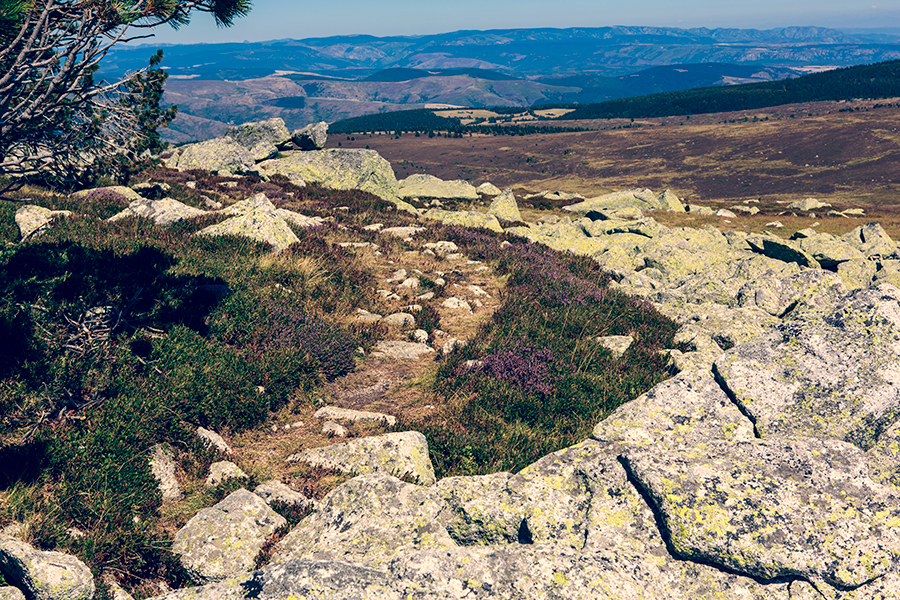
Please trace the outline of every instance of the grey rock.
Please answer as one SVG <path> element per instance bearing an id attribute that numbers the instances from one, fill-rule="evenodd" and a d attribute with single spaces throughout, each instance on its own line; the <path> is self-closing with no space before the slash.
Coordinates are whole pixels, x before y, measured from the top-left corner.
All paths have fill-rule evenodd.
<path id="1" fill-rule="evenodd" d="M 299 523 L 280 543 L 283 551 L 274 557 L 273 564 L 280 565 L 292 560 L 328 560 L 357 562 L 369 568 L 382 569 L 395 557 L 411 550 L 426 548 L 445 549 L 457 547 L 437 518 L 444 505 L 439 492 L 433 487 L 420 487 L 379 472 L 358 476 L 335 489 L 325 496 L 314 513 Z"/>
<path id="2" fill-rule="evenodd" d="M 291 136 L 282 118 L 276 118 L 229 127 L 224 135 L 231 137 L 237 143 L 246 148 L 256 162 L 275 157 L 279 147 L 289 140 Z"/>
<path id="3" fill-rule="evenodd" d="M 26 600 L 25 596 L 22 591 L 15 587 L 11 586 L 4 586 L 0 588 L 0 600 Z"/>
<path id="4" fill-rule="evenodd" d="M 787 206 L 787 210 L 796 209 L 806 211 L 830 207 L 832 204 L 824 203 L 814 198 L 807 198 L 803 200 L 793 202 Z"/>
<path id="5" fill-rule="evenodd" d="M 827 234 L 808 234 L 799 241 L 801 250 L 808 254 L 825 269 L 836 270 L 841 263 L 848 261 L 865 259 L 863 253 L 844 241 Z"/>
<path id="6" fill-rule="evenodd" d="M 260 193 L 244 201 L 239 202 L 222 210 L 221 214 L 234 215 L 220 223 L 205 228 L 199 231 L 197 235 L 217 236 L 228 235 L 247 237 L 273 246 L 276 252 L 283 250 L 292 244 L 300 240 L 290 228 L 284 218 L 264 194 Z"/>
<path id="7" fill-rule="evenodd" d="M 56 211 L 34 205 L 25 205 L 16 210 L 15 217 L 15 222 L 18 227 L 23 240 L 28 238 L 38 232 L 49 227 L 52 221 L 57 218 L 70 216 L 72 211 Z"/>
<path id="8" fill-rule="evenodd" d="M 474 201 L 480 199 L 475 187 L 463 180 L 445 181 L 429 174 L 414 174 L 399 182 L 398 195 L 403 198 L 435 199 L 453 199 Z"/>
<path id="9" fill-rule="evenodd" d="M 849 260 L 837 265 L 837 272 L 845 286 L 849 290 L 861 289 L 869 287 L 875 277 L 878 266 L 875 262 L 865 259 Z M 900 284 L 900 276 L 895 280 L 887 279 L 886 282 L 891 283 L 896 286 Z"/>
<path id="10" fill-rule="evenodd" d="M 458 246 L 454 243 L 449 241 L 440 241 L 425 243 L 424 247 L 433 251 L 434 251 L 437 256 L 443 257 L 449 254 L 457 253 L 459 250 Z"/>
<path id="11" fill-rule="evenodd" d="M 279 480 L 273 479 L 260 484 L 253 492 L 268 504 L 278 501 L 287 504 L 294 504 L 302 506 L 314 506 L 315 502 L 302 494 L 293 490 Z"/>
<path id="12" fill-rule="evenodd" d="M 323 425 L 321 431 L 322 434 L 328 437 L 339 437 L 344 438 L 349 435 L 349 430 L 338 423 L 331 421 L 326 421 Z"/>
<path id="13" fill-rule="evenodd" d="M 447 355 L 454 351 L 455 349 L 459 348 L 463 348 L 467 345 L 466 341 L 451 337 L 443 344 L 442 349 L 442 354 Z"/>
<path id="14" fill-rule="evenodd" d="M 159 225 L 167 225 L 184 219 L 188 219 L 207 214 L 207 211 L 195 208 L 170 198 L 166 198 L 159 200 L 141 199 L 131 202 L 126 209 L 109 218 L 108 221 L 114 222 L 125 218 L 137 216 L 150 219 Z"/>
<path id="15" fill-rule="evenodd" d="M 221 453 L 226 454 L 231 454 L 232 450 L 226 441 L 217 433 L 200 426 L 196 430 L 198 436 L 202 439 L 207 447 L 212 447 Z"/>
<path id="16" fill-rule="evenodd" d="M 321 467 L 356 473 L 381 473 L 390 474 L 398 477 L 409 476 L 416 478 L 422 485 L 431 486 L 436 480 L 428 452 L 427 442 L 422 434 L 412 431 L 407 431 L 360 438 L 338 444 L 307 450 L 287 457 L 289 462 L 304 462 Z"/>
<path id="17" fill-rule="evenodd" d="M 868 257 L 892 257 L 896 252 L 897 248 L 896 244 L 878 223 L 868 223 L 854 229 L 840 238 L 854 247 Z"/>
<path id="18" fill-rule="evenodd" d="M 259 170 L 255 164 L 255 159 L 245 147 L 229 137 L 222 137 L 188 145 L 178 149 L 171 157 L 165 161 L 166 166 L 180 170 L 198 169 L 225 176 L 238 176 L 248 174 L 257 174 Z"/>
<path id="19" fill-rule="evenodd" d="M 614 358 L 621 358 L 634 341 L 633 336 L 604 336 L 597 338 L 597 341 L 600 345 L 609 350 L 613 354 Z"/>
<path id="20" fill-rule="evenodd" d="M 631 449 L 625 452 L 628 469 L 660 513 L 675 555 L 767 580 L 788 577 L 820 582 L 839 588 L 863 585 L 895 569 L 900 545 L 900 508 L 896 508 L 900 497 L 895 490 L 878 485 L 866 476 L 865 453 L 840 441 L 795 438 L 791 440 L 720 442 L 664 454 L 652 449 Z"/>
<path id="21" fill-rule="evenodd" d="M 335 406 L 325 406 L 316 411 L 315 417 L 321 419 L 339 419 L 353 421 L 379 421 L 391 426 L 396 425 L 396 417 L 382 413 L 355 410 L 343 408 Z"/>
<path id="22" fill-rule="evenodd" d="M 263 161 L 259 166 L 262 171 L 268 175 L 281 174 L 293 181 L 316 182 L 333 189 L 360 189 L 390 201 L 397 200 L 398 183 L 390 164 L 374 150 L 358 149 L 328 149 L 303 152 L 292 152 L 282 158 Z"/>
<path id="23" fill-rule="evenodd" d="M 564 209 L 583 216 L 589 216 L 596 211 L 625 208 L 635 208 L 642 211 L 665 210 L 684 211 L 683 205 L 668 190 L 656 196 L 650 189 L 633 189 L 613 193 L 598 197 L 590 198 L 576 204 L 563 207 Z"/>
<path id="24" fill-rule="evenodd" d="M 310 124 L 300 129 L 294 131 L 291 135 L 291 141 L 301 150 L 319 150 L 325 147 L 327 139 L 328 124 L 323 121 L 316 123 Z"/>
<path id="25" fill-rule="evenodd" d="M 271 565 L 255 573 L 245 587 L 259 591 L 258 600 L 281 600 L 289 598 L 326 598 L 336 600 L 398 600 L 422 591 L 406 582 L 400 581 L 391 573 L 362 566 L 339 560 L 291 560 Z"/>
<path id="26" fill-rule="evenodd" d="M 163 182 L 152 182 L 148 181 L 132 185 L 131 189 L 138 193 L 141 197 L 149 199 L 158 200 L 167 197 L 171 189 L 170 184 Z"/>
<path id="27" fill-rule="evenodd" d="M 747 240 L 753 250 L 771 258 L 785 262 L 794 262 L 802 267 L 819 268 L 819 264 L 809 253 L 802 249 L 799 243 L 774 237 L 764 236 L 751 236 Z"/>
<path id="28" fill-rule="evenodd" d="M 523 221 L 517 205 L 514 194 L 510 188 L 506 188 L 500 195 L 496 196 L 489 207 L 487 212 L 500 220 L 511 221 Z"/>
<path id="29" fill-rule="evenodd" d="M 469 312 L 473 311 L 471 305 L 464 299 L 455 297 L 451 297 L 444 300 L 441 304 L 442 307 L 453 310 L 464 310 Z"/>
<path id="30" fill-rule="evenodd" d="M 492 197 L 497 196 L 503 193 L 501 189 L 489 182 L 485 182 L 476 187 L 476 190 L 479 194 Z"/>
<path id="31" fill-rule="evenodd" d="M 735 218 L 738 216 L 733 212 L 723 208 L 716 211 L 715 215 L 719 217 L 728 218 Z"/>
<path id="32" fill-rule="evenodd" d="M 415 326 L 415 317 L 411 314 L 399 312 L 391 314 L 383 318 L 382 321 L 390 325 L 401 328 L 409 328 Z"/>
<path id="33" fill-rule="evenodd" d="M 175 535 L 172 547 L 173 553 L 177 554 L 194 583 L 205 583 L 240 576 L 253 570 L 255 557 L 266 540 L 278 528 L 286 524 L 285 519 L 276 513 L 258 496 L 244 489 L 239 489 L 214 506 L 200 511 Z"/>
<path id="34" fill-rule="evenodd" d="M 412 226 L 405 226 L 401 227 L 390 227 L 382 229 L 382 233 L 403 239 L 408 240 L 417 234 L 426 230 L 422 227 Z"/>
<path id="35" fill-rule="evenodd" d="M 797 435 L 844 440 L 866 450 L 874 445 L 880 432 L 900 419 L 900 290 L 887 283 L 875 289 L 857 291 L 823 317 L 788 320 L 764 340 L 735 347 L 720 358 L 715 365 L 717 376 L 743 412 L 751 418 L 761 436 Z"/>
<path id="36" fill-rule="evenodd" d="M 205 481 L 207 486 L 213 486 L 217 485 L 223 481 L 234 478 L 241 479 L 247 479 L 248 475 L 235 464 L 229 461 L 218 461 L 211 464 L 209 473 Z"/>
<path id="37" fill-rule="evenodd" d="M 25 543 L 4 534 L 0 534 L 0 572 L 6 581 L 25 593 L 26 597 L 33 600 L 90 600 L 94 597 L 95 587 L 92 574 L 87 566 L 74 556 L 54 551 L 40 551 Z M 14 593 L 10 593 L 10 597 L 15 597 Z"/>
<path id="38" fill-rule="evenodd" d="M 507 486 L 511 475 L 507 473 L 495 473 L 489 475 L 469 477 L 451 477 L 440 480 L 435 486 L 446 505 L 438 519 L 457 544 L 465 546 L 519 543 L 522 537 L 531 535 L 527 527 L 525 508 L 512 503 Z"/>
<path id="39" fill-rule="evenodd" d="M 503 230 L 496 216 L 475 211 L 451 211 L 433 208 L 425 212 L 424 217 L 441 221 L 446 225 L 457 225 L 466 227 L 483 228 L 492 230 L 501 233 Z M 450 259 L 450 254 L 445 257 Z"/>
<path id="40" fill-rule="evenodd" d="M 165 443 L 152 446 L 149 461 L 152 475 L 157 479 L 162 498 L 164 500 L 179 500 L 182 496 L 181 488 L 176 476 L 177 467 L 172 450 Z"/>

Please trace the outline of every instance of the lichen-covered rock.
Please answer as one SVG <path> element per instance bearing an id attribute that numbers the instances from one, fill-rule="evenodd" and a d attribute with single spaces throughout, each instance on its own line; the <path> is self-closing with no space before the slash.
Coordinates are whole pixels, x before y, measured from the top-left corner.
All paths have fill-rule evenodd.
<path id="1" fill-rule="evenodd" d="M 334 406 L 326 406 L 317 410 L 313 417 L 321 419 L 340 419 L 352 421 L 369 421 L 382 422 L 390 426 L 396 425 L 396 417 L 387 414 L 374 412 L 353 410 Z"/>
<path id="2" fill-rule="evenodd" d="M 296 559 L 308 559 L 362 562 L 369 568 L 380 568 L 394 558 L 417 548 L 451 549 L 457 545 L 437 519 L 438 514 L 444 506 L 438 491 L 431 487 L 416 486 L 382 473 L 374 473 L 359 476 L 340 486 L 325 496 L 314 513 L 299 523 L 280 543 L 283 549 L 272 562 L 281 563 Z"/>
<path id="3" fill-rule="evenodd" d="M 896 244 L 885 231 L 881 225 L 873 222 L 858 227 L 840 238 L 857 249 L 868 257 L 891 257 L 896 253 L 897 248 Z"/>
<path id="4" fill-rule="evenodd" d="M 0 589 L 0 600 L 26 600 L 25 596 L 21 590 L 15 587 L 11 586 L 2 586 Z"/>
<path id="5" fill-rule="evenodd" d="M 275 157 L 279 147 L 292 138 L 282 118 L 277 117 L 266 120 L 229 127 L 226 131 L 225 135 L 230 137 L 236 142 L 246 148 L 256 162 Z"/>
<path id="6" fill-rule="evenodd" d="M 319 150 L 325 147 L 327 140 L 328 123 L 322 122 L 313 123 L 306 126 L 291 133 L 291 141 L 301 150 Z"/>
<path id="7" fill-rule="evenodd" d="M 748 237 L 747 241 L 753 250 L 771 258 L 785 262 L 794 262 L 803 267 L 816 268 L 820 267 L 819 263 L 807 252 L 802 249 L 799 243 L 775 237 L 763 236 Z"/>
<path id="8" fill-rule="evenodd" d="M 25 543 L 4 534 L 0 534 L 0 573 L 7 582 L 24 591 L 30 600 L 92 600 L 95 590 L 92 573 L 86 565 L 74 556 L 54 551 L 40 551 Z"/>
<path id="9" fill-rule="evenodd" d="M 499 195 L 504 192 L 501 189 L 489 182 L 486 182 L 476 187 L 476 190 L 479 194 L 487 196 L 495 196 Z"/>
<path id="10" fill-rule="evenodd" d="M 157 225 L 167 225 L 182 220 L 208 214 L 207 211 L 195 208 L 170 198 L 166 198 L 159 200 L 142 199 L 131 202 L 127 208 L 107 220 L 112 222 L 126 218 L 136 216 L 152 219 Z"/>
<path id="11" fill-rule="evenodd" d="M 360 149 L 328 149 L 303 152 L 292 152 L 281 158 L 264 161 L 258 165 L 266 175 L 281 174 L 292 180 L 319 183 L 325 187 L 336 189 L 358 189 L 369 192 L 385 200 L 394 201 L 398 199 L 398 184 L 391 165 L 374 150 Z"/>
<path id="12" fill-rule="evenodd" d="M 487 213 L 496 217 L 501 220 L 516 222 L 523 221 L 511 188 L 506 188 L 503 192 L 495 197 L 488 209 Z"/>
<path id="13" fill-rule="evenodd" d="M 432 175 L 424 174 L 414 174 L 398 182 L 398 195 L 402 198 L 437 199 L 450 199 L 474 201 L 480 199 L 476 188 L 467 182 L 462 180 L 444 181 Z"/>
<path id="14" fill-rule="evenodd" d="M 246 200 L 234 204 L 222 210 L 220 213 L 234 216 L 218 224 L 207 227 L 199 231 L 196 235 L 207 235 L 211 236 L 228 235 L 242 236 L 271 245 L 275 248 L 276 252 L 283 250 L 299 240 L 280 213 L 262 192 Z"/>
<path id="15" fill-rule="evenodd" d="M 753 430 L 750 422 L 744 417 L 708 371 L 685 371 L 658 385 L 642 396 L 620 407 L 594 428 L 592 437 L 602 442 L 612 442 L 633 447 L 652 448 L 661 453 L 680 447 L 692 448 L 716 440 L 740 441 L 753 439 Z"/>
<path id="16" fill-rule="evenodd" d="M 303 506 L 315 506 L 316 503 L 302 494 L 293 490 L 279 480 L 273 479 L 260 484 L 254 491 L 255 494 L 264 500 L 267 504 L 271 504 L 276 501 L 288 504 L 293 504 Z"/>
<path id="17" fill-rule="evenodd" d="M 848 261 L 864 259 L 865 255 L 857 249 L 836 237 L 826 234 L 812 234 L 799 240 L 800 249 L 820 264 L 823 269 L 836 270 L 840 264 Z"/>
<path id="18" fill-rule="evenodd" d="M 188 145 L 178 149 L 170 158 L 165 161 L 166 166 L 180 170 L 198 169 L 225 176 L 236 176 L 259 173 L 254 158 L 245 147 L 229 137 L 222 137 Z"/>
<path id="19" fill-rule="evenodd" d="M 16 210 L 15 217 L 15 222 L 18 227 L 23 240 L 31 236 L 40 230 L 49 227 L 53 219 L 61 217 L 66 217 L 71 215 L 71 211 L 56 211 L 34 205 L 25 205 Z"/>
<path id="20" fill-rule="evenodd" d="M 900 555 L 900 494 L 868 479 L 864 452 L 838 440 L 795 439 L 713 443 L 663 454 L 654 449 L 630 449 L 625 452 L 628 469 L 660 513 L 675 556 L 722 567 L 764 580 L 800 578 L 841 588 L 863 585 L 895 569 Z"/>
<path id="21" fill-rule="evenodd" d="M 206 485 L 211 486 L 217 485 L 223 481 L 230 478 L 247 479 L 247 474 L 235 464 L 229 461 L 217 461 L 210 465 L 209 473 L 206 479 Z"/>
<path id="22" fill-rule="evenodd" d="M 316 466 L 361 474 L 368 473 L 384 473 L 400 477 L 407 476 L 415 478 L 421 485 L 429 486 L 435 484 L 435 474 L 428 452 L 427 442 L 422 434 L 414 431 L 407 431 L 360 438 L 346 442 L 308 450 L 290 456 L 287 460 L 291 462 L 302 461 Z"/>
<path id="23" fill-rule="evenodd" d="M 853 290 L 866 288 L 870 286 L 875 276 L 878 269 L 876 262 L 865 259 L 849 260 L 837 265 L 837 272 L 839 276 L 848 290 Z M 896 286 L 900 285 L 900 276 L 895 280 L 887 279 L 886 282 Z"/>
<path id="24" fill-rule="evenodd" d="M 646 267 L 655 269 L 671 282 L 681 282 L 697 273 L 701 273 L 718 265 L 727 263 L 741 257 L 729 244 L 727 238 L 714 228 L 709 227 L 705 229 L 673 228 L 664 231 L 643 245 L 641 249 Z"/>
<path id="25" fill-rule="evenodd" d="M 232 449 L 231 448 L 222 436 L 215 432 L 207 429 L 199 425 L 196 431 L 198 436 L 203 440 L 204 444 L 208 447 L 215 448 L 218 452 L 226 454 L 232 454 Z"/>
<path id="26" fill-rule="evenodd" d="M 664 210 L 684 212 L 684 207 L 674 194 L 667 190 L 657 195 L 648 189 L 633 189 L 615 192 L 594 198 L 590 198 L 575 204 L 563 207 L 564 209 L 583 216 L 594 218 L 592 213 L 611 209 L 634 208 L 643 211 Z"/>
<path id="27" fill-rule="evenodd" d="M 446 505 L 439 519 L 444 525 L 451 537 L 459 544 L 463 546 L 519 543 L 532 536 L 527 527 L 525 510 L 520 504 L 513 503 L 507 487 L 511 475 L 504 472 L 481 476 L 467 477 L 453 477 L 442 479 L 435 485 Z"/>
<path id="28" fill-rule="evenodd" d="M 900 418 L 900 290 L 887 283 L 875 289 L 857 291 L 822 318 L 787 320 L 765 339 L 733 348 L 715 362 L 717 375 L 735 401 L 754 422 L 761 436 L 799 435 L 844 440 L 866 450 L 875 444 L 880 432 Z"/>
<path id="29" fill-rule="evenodd" d="M 736 304 L 743 307 L 757 307 L 774 316 L 783 317 L 792 312 L 813 311 L 827 309 L 847 292 L 840 277 L 836 274 L 818 269 L 806 270 L 788 277 L 762 277 L 742 287 L 735 300 Z"/>
<path id="30" fill-rule="evenodd" d="M 278 528 L 286 524 L 285 519 L 276 513 L 259 497 L 244 489 L 239 489 L 214 506 L 200 511 L 176 534 L 172 546 L 173 553 L 177 554 L 194 583 L 205 583 L 240 576 L 253 570 L 256 556 L 266 539 Z"/>

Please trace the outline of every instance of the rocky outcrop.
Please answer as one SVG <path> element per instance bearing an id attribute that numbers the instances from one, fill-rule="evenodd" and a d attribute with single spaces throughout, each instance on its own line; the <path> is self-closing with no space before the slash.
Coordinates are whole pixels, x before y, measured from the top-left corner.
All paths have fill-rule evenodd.
<path id="1" fill-rule="evenodd" d="M 654 211 L 659 210 L 681 212 L 685 212 L 685 208 L 678 198 L 668 190 L 656 195 L 650 189 L 632 189 L 587 199 L 581 202 L 564 207 L 564 209 L 581 216 L 585 216 L 593 220 L 607 218 L 606 211 L 625 209 L 637 209 L 641 211 Z"/>
<path id="2" fill-rule="evenodd" d="M 444 181 L 434 176 L 426 174 L 414 174 L 398 182 L 398 194 L 401 198 L 436 199 L 450 199 L 474 201 L 480 199 L 475 187 L 463 180 Z"/>
<path id="3" fill-rule="evenodd" d="M 180 170 L 199 169 L 208 171 L 215 174 L 227 176 L 236 176 L 259 173 L 253 155 L 242 145 L 230 137 L 222 137 L 184 146 L 177 149 L 173 155 L 164 161 L 166 166 Z"/>
<path id="4" fill-rule="evenodd" d="M 89 568 L 74 556 L 54 551 L 40 551 L 25 543 L 4 534 L 0 534 L 0 573 L 6 581 L 14 586 L 30 600 L 92 600 L 95 590 L 92 574 Z M 7 592 L 8 597 L 16 598 L 15 592 Z"/>
<path id="5" fill-rule="evenodd" d="M 240 576 L 253 570 L 255 557 L 265 541 L 278 528 L 286 524 L 285 519 L 276 513 L 259 497 L 243 488 L 232 493 L 213 507 L 201 510 L 176 534 L 172 546 L 172 552 L 178 555 L 182 564 L 194 582 L 199 583 L 218 581 Z"/>
<path id="6" fill-rule="evenodd" d="M 475 211 L 451 211 L 433 208 L 424 213 L 425 218 L 439 220 L 446 225 L 457 225 L 467 227 L 473 227 L 489 229 L 499 233 L 503 231 L 502 227 L 497 217 L 492 214 L 487 214 Z"/>
<path id="7" fill-rule="evenodd" d="M 398 184 L 391 165 L 374 150 L 356 149 L 328 149 L 308 152 L 294 152 L 282 158 L 263 161 L 259 166 L 262 172 L 268 175 L 281 174 L 293 181 L 319 183 L 326 187 L 337 189 L 358 189 L 369 192 L 386 200 L 394 200 L 398 198 Z"/>
<path id="8" fill-rule="evenodd" d="M 224 134 L 248 150 L 254 161 L 258 162 L 266 159 L 273 158 L 277 155 L 279 148 L 285 145 L 292 138 L 282 118 L 276 118 L 229 127 Z"/>

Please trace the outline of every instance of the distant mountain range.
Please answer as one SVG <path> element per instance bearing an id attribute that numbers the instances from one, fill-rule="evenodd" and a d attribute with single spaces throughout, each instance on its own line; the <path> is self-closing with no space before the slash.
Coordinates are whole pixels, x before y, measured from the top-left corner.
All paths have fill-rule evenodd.
<path id="1" fill-rule="evenodd" d="M 797 27 L 769 30 L 610 27 L 594 28 L 467 31 L 412 37 L 349 36 L 263 42 L 164 46 L 164 65 L 170 73 L 166 101 L 180 105 L 181 115 L 167 135 L 173 142 L 214 136 L 228 124 L 280 115 L 291 126 L 440 103 L 468 107 L 600 102 L 611 99 L 707 86 L 778 80 L 824 69 L 900 59 L 900 35 L 876 31 L 850 33 L 814 27 Z M 109 77 L 143 67 L 156 45 L 117 47 L 101 65 L 100 77 Z"/>

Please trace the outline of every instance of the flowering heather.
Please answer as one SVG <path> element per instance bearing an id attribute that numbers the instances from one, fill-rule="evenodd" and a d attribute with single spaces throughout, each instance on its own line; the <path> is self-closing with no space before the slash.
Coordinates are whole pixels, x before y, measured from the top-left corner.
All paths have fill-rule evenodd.
<path id="1" fill-rule="evenodd" d="M 533 393 L 543 396 L 551 396 L 554 392 L 551 369 L 554 359 L 554 355 L 552 351 L 546 348 L 538 350 L 530 346 L 520 343 L 510 351 L 498 351 L 483 358 L 480 370 L 494 378 L 504 381 L 514 387 L 525 393 Z"/>
<path id="2" fill-rule="evenodd" d="M 260 311 L 263 317 L 249 334 L 246 346 L 258 354 L 295 348 L 303 350 L 309 354 L 317 361 L 324 376 L 330 381 L 351 371 L 354 366 L 353 356 L 359 343 L 348 332 L 337 326 L 288 304 L 274 300 L 267 300 Z"/>

